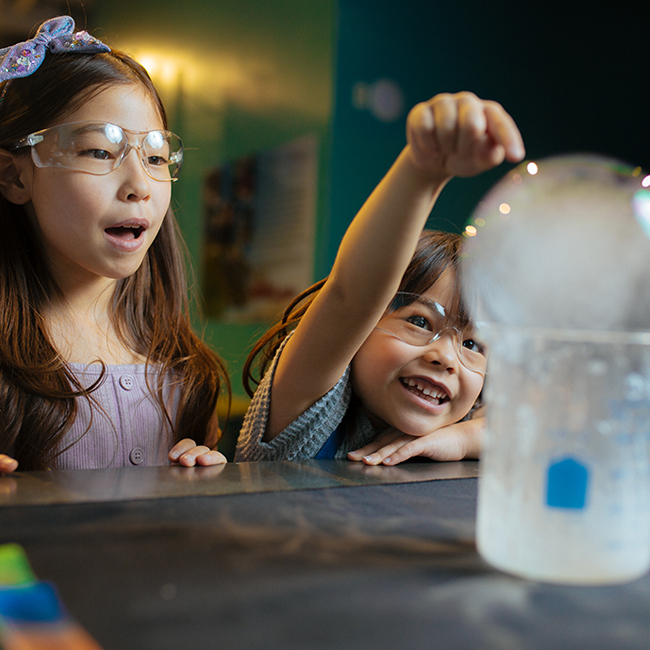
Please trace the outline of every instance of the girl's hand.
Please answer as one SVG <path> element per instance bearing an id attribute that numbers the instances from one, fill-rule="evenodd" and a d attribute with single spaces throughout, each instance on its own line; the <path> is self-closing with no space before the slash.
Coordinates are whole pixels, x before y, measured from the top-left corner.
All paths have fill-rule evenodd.
<path id="1" fill-rule="evenodd" d="M 0 454 L 0 474 L 8 473 L 12 472 L 16 470 L 18 466 L 18 462 L 14 459 L 4 454 Z"/>
<path id="2" fill-rule="evenodd" d="M 480 417 L 475 419 L 461 422 L 444 427 L 424 436 L 416 437 L 405 434 L 393 428 L 388 429 L 363 448 L 348 453 L 348 460 L 361 461 L 368 465 L 395 465 L 413 457 L 420 456 L 439 461 L 456 461 L 464 459 L 478 459 L 482 448 L 482 436 L 486 418 Z"/>
<path id="3" fill-rule="evenodd" d="M 471 92 L 460 92 L 455 94 L 442 93 L 427 102 L 418 104 L 410 111 L 407 121 L 407 138 L 412 162 L 423 172 L 435 176 L 451 177 L 455 176 L 470 177 L 497 166 L 505 160 L 516 163 L 523 159 L 525 151 L 521 135 L 513 119 L 497 102 L 480 99 Z"/>
<path id="4" fill-rule="evenodd" d="M 169 459 L 175 464 L 187 467 L 192 467 L 196 465 L 207 466 L 222 464 L 226 463 L 227 459 L 219 452 L 203 445 L 197 445 L 192 439 L 183 439 L 174 445 L 169 454 Z"/>

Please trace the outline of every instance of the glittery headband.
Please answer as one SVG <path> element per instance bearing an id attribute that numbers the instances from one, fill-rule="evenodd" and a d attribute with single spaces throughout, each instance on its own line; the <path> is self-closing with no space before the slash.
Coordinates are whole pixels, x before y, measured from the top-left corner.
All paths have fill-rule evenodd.
<path id="1" fill-rule="evenodd" d="M 40 26 L 34 38 L 0 50 L 0 82 L 28 76 L 34 73 L 40 66 L 48 50 L 52 53 L 81 53 L 110 52 L 110 48 L 97 39 L 93 37 L 85 31 L 74 32 L 74 20 L 69 16 L 60 16 L 46 21 Z M 1 104 L 9 84 L 5 83 L 0 99 Z"/>

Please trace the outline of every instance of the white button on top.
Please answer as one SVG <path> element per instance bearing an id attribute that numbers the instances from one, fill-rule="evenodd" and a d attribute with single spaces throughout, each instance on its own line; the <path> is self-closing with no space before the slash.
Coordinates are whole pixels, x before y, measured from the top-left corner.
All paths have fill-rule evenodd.
<path id="1" fill-rule="evenodd" d="M 119 383 L 121 387 L 125 390 L 130 391 L 135 385 L 135 378 L 131 375 L 127 374 L 123 375 L 119 378 Z"/>

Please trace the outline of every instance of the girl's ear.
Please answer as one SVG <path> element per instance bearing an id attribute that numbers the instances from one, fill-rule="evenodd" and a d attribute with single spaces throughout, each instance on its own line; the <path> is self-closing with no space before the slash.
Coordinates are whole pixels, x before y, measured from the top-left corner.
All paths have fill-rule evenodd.
<path id="1" fill-rule="evenodd" d="M 21 179 L 21 174 L 22 166 L 15 156 L 6 150 L 0 149 L 0 194 L 10 202 L 19 205 L 23 205 L 28 202 L 31 198 L 30 192 Z"/>

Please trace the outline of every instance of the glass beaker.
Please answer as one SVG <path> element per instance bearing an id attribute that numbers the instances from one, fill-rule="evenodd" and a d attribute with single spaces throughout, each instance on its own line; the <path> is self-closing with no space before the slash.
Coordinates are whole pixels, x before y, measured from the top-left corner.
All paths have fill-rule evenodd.
<path id="1" fill-rule="evenodd" d="M 477 522 L 477 545 L 482 556 L 497 568 L 532 579 L 569 584 L 591 584 L 624 582 L 642 576 L 650 566 L 650 333 L 636 333 L 538 328 L 493 325 L 484 329 L 490 352 L 486 389 L 488 408 L 488 430 L 481 460 Z"/>

